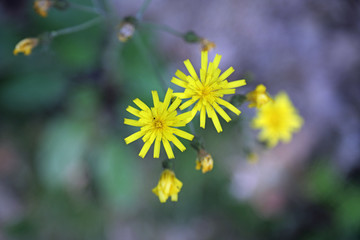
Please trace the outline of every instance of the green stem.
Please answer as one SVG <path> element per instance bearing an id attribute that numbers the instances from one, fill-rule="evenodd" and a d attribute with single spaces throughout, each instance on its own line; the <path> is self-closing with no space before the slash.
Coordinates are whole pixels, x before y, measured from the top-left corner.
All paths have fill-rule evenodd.
<path id="1" fill-rule="evenodd" d="M 84 30 L 96 24 L 97 23 L 99 23 L 102 18 L 100 17 L 93 19 L 89 21 L 72 27 L 66 28 L 60 30 L 52 31 L 50 33 L 50 38 L 54 38 L 59 36 L 62 35 L 70 34 L 76 32 Z"/>
<path id="2" fill-rule="evenodd" d="M 147 27 L 152 29 L 166 32 L 181 38 L 185 37 L 184 36 L 184 34 L 166 25 L 162 24 L 151 23 L 147 22 L 144 22 L 140 24 L 143 27 Z"/>
<path id="3" fill-rule="evenodd" d="M 94 7 L 86 6 L 71 2 L 72 3 L 69 3 L 72 8 L 82 11 L 91 13 L 102 14 L 101 10 L 96 7 L 96 6 Z"/>
<path id="4" fill-rule="evenodd" d="M 140 20 L 141 22 L 144 13 L 145 11 L 148 7 L 152 0 L 144 0 L 144 1 L 141 7 L 137 13 L 136 16 L 136 18 Z"/>
<path id="5" fill-rule="evenodd" d="M 164 78 L 162 77 L 160 72 L 154 61 L 154 60 L 151 56 L 142 40 L 140 35 L 138 33 L 135 37 L 134 35 L 134 39 L 136 42 L 140 51 L 143 55 L 145 59 L 149 62 L 153 69 L 155 73 L 158 77 L 160 79 L 160 83 L 164 91 L 166 92 L 168 87 L 166 82 Z"/>

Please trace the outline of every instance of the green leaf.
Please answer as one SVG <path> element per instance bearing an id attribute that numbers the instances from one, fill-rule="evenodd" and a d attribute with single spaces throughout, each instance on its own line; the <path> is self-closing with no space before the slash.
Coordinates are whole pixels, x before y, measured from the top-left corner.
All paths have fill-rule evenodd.
<path id="1" fill-rule="evenodd" d="M 48 73 L 34 72 L 32 73 L 18 76 L 12 79 L 8 82 L 3 85 L 0 91 L 0 104 L 6 108 L 13 111 L 24 112 L 38 110 L 49 107 L 55 104 L 59 100 L 63 93 L 65 88 L 65 79 L 58 74 L 52 73 Z"/>
<path id="2" fill-rule="evenodd" d="M 38 157 L 38 166 L 40 178 L 45 186 L 52 188 L 62 187 L 71 181 L 71 176 L 76 173 L 82 163 L 91 130 L 90 125 L 66 119 L 58 119 L 48 125 L 45 129 L 43 137 L 40 146 Z"/>
<path id="3" fill-rule="evenodd" d="M 99 148 L 98 157 L 97 161 L 95 163 L 96 178 L 100 189 L 101 195 L 103 196 L 106 203 L 113 207 L 118 207 L 126 210 L 129 206 L 133 206 L 139 198 L 140 188 L 142 185 L 142 178 L 136 162 L 140 159 L 136 159 L 133 154 L 129 152 L 121 141 L 113 139 L 115 140 L 108 140 L 104 145 Z"/>
<path id="4" fill-rule="evenodd" d="M 320 162 L 314 166 L 311 170 L 307 179 L 307 191 L 309 196 L 313 198 L 321 201 L 330 202 L 336 201 L 340 192 L 342 188 L 343 182 L 341 178 L 337 174 L 334 168 L 327 162 Z"/>

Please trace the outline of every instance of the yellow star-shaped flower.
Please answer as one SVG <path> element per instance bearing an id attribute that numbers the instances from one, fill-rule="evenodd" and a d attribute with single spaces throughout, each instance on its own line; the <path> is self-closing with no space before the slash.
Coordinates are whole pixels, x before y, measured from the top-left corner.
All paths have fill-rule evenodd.
<path id="1" fill-rule="evenodd" d="M 235 88 L 246 85 L 245 79 L 229 82 L 226 80 L 235 70 L 231 67 L 220 75 L 221 71 L 218 67 L 221 59 L 221 55 L 216 55 L 213 61 L 208 64 L 208 52 L 202 50 L 201 57 L 200 79 L 198 76 L 193 66 L 189 60 L 183 61 L 190 75 L 185 74 L 179 70 L 174 74 L 179 78 L 171 78 L 173 83 L 185 89 L 183 93 L 174 93 L 174 95 L 182 99 L 190 99 L 184 103 L 180 107 L 181 110 L 185 109 L 195 104 L 191 111 L 194 117 L 197 112 L 200 112 L 200 127 L 205 128 L 206 115 L 211 118 L 217 132 L 221 132 L 222 128 L 216 112 L 228 122 L 232 119 L 229 116 L 220 106 L 221 105 L 226 107 L 233 112 L 238 115 L 242 112 L 225 100 L 223 99 L 224 95 L 235 93 Z"/>
<path id="2" fill-rule="evenodd" d="M 275 147 L 279 141 L 290 142 L 293 132 L 297 132 L 303 124 L 303 120 L 298 114 L 296 109 L 293 105 L 288 96 L 285 92 L 281 92 L 273 100 L 259 108 L 257 114 L 252 122 L 252 127 L 258 129 L 262 129 L 259 135 L 259 139 L 267 142 L 269 147 Z"/>
<path id="3" fill-rule="evenodd" d="M 124 118 L 124 124 L 140 127 L 140 131 L 136 132 L 125 139 L 126 145 L 142 137 L 144 144 L 139 154 L 140 157 L 144 158 L 152 144 L 155 142 L 154 147 L 154 151 L 153 158 L 159 158 L 160 152 L 160 144 L 162 142 L 169 159 L 174 158 L 174 155 L 170 143 L 171 141 L 179 150 L 184 151 L 186 148 L 175 135 L 182 137 L 191 141 L 195 137 L 192 135 L 175 127 L 184 127 L 192 118 L 191 113 L 189 112 L 178 115 L 176 110 L 181 103 L 181 101 L 178 97 L 170 106 L 173 90 L 169 88 L 166 94 L 163 102 L 159 102 L 159 97 L 157 91 L 152 91 L 152 94 L 154 107 L 150 108 L 138 98 L 133 101 L 140 109 L 140 110 L 130 106 L 126 110 L 140 119 L 136 120 Z"/>

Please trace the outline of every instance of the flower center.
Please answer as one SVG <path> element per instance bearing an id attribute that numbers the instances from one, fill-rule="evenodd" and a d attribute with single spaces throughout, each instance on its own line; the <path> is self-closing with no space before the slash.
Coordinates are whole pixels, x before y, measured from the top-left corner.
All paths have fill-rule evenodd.
<path id="1" fill-rule="evenodd" d="M 164 124 L 163 121 L 159 120 L 155 120 L 154 123 L 154 127 L 158 129 L 159 129 L 163 128 Z"/>

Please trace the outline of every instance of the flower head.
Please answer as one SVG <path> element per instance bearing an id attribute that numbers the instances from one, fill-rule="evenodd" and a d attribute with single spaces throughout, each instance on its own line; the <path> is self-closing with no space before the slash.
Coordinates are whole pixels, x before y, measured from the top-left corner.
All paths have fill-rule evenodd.
<path id="1" fill-rule="evenodd" d="M 179 70 L 174 74 L 179 78 L 171 78 L 173 83 L 185 89 L 183 93 L 175 93 L 174 95 L 182 99 L 190 99 L 181 105 L 180 108 L 182 110 L 194 104 L 195 104 L 191 111 L 194 117 L 199 110 L 200 114 L 200 126 L 205 129 L 206 115 L 211 119 L 217 131 L 221 133 L 222 129 L 216 112 L 228 122 L 232 119 L 227 114 L 220 106 L 220 105 L 224 106 L 238 115 L 241 113 L 236 107 L 223 99 L 224 95 L 235 93 L 235 88 L 246 85 L 245 80 L 240 80 L 229 82 L 226 80 L 235 70 L 231 67 L 220 75 L 221 71 L 218 67 L 221 59 L 221 55 L 216 55 L 213 61 L 208 64 L 208 52 L 202 50 L 201 57 L 200 79 L 198 76 L 194 68 L 189 60 L 183 61 L 190 75 L 185 74 Z"/>
<path id="2" fill-rule="evenodd" d="M 249 92 L 246 96 L 247 100 L 250 101 L 249 108 L 250 108 L 254 107 L 259 108 L 265 104 L 272 100 L 268 93 L 267 94 L 266 88 L 263 84 L 259 84 L 254 91 Z"/>
<path id="3" fill-rule="evenodd" d="M 38 45 L 39 41 L 39 39 L 37 38 L 26 38 L 20 41 L 20 42 L 16 44 L 14 51 L 13 49 L 13 54 L 16 55 L 20 52 L 22 52 L 26 55 L 30 55 L 32 51 L 32 49 L 36 47 Z"/>
<path id="4" fill-rule="evenodd" d="M 198 170 L 202 169 L 202 173 L 205 173 L 212 170 L 213 168 L 213 160 L 211 155 L 204 150 L 202 149 L 200 149 L 198 153 L 198 156 L 196 160 L 196 164 L 195 169 Z"/>
<path id="5" fill-rule="evenodd" d="M 34 4 L 34 8 L 37 13 L 41 16 L 43 17 L 47 17 L 47 13 L 52 4 L 53 3 L 49 0 L 35 0 Z"/>
<path id="6" fill-rule="evenodd" d="M 133 126 L 140 127 L 140 131 L 136 132 L 125 139 L 126 145 L 142 137 L 144 144 L 139 154 L 140 157 L 144 158 L 152 144 L 155 142 L 153 158 L 159 158 L 160 152 L 160 143 L 162 142 L 169 159 L 174 158 L 173 152 L 169 142 L 172 142 L 179 150 L 184 151 L 186 148 L 175 135 L 187 139 L 191 141 L 194 137 L 193 135 L 174 127 L 183 127 L 190 121 L 192 117 L 190 112 L 185 113 L 178 115 L 176 110 L 182 101 L 178 98 L 170 105 L 173 90 L 169 88 L 166 94 L 163 102 L 160 102 L 157 91 L 152 91 L 154 107 L 150 108 L 138 98 L 133 101 L 140 109 L 140 110 L 130 106 L 125 110 L 139 118 L 138 120 L 128 119 L 124 119 L 125 124 Z"/>
<path id="7" fill-rule="evenodd" d="M 158 185 L 152 190 L 154 194 L 158 196 L 161 203 L 162 203 L 166 202 L 169 197 L 171 197 L 171 201 L 177 201 L 178 199 L 178 194 L 180 191 L 182 187 L 182 182 L 175 177 L 175 173 L 171 170 L 167 169 L 164 169 L 162 173 L 159 180 Z"/>
<path id="8" fill-rule="evenodd" d="M 279 141 L 290 142 L 292 135 L 292 133 L 298 131 L 301 127 L 303 123 L 303 119 L 299 115 L 296 109 L 293 105 L 288 96 L 285 92 L 281 92 L 276 96 L 274 100 L 266 104 L 259 109 L 256 116 L 252 122 L 252 127 L 257 129 L 261 129 L 259 136 L 260 140 L 266 141 L 269 147 L 275 147 Z"/>

